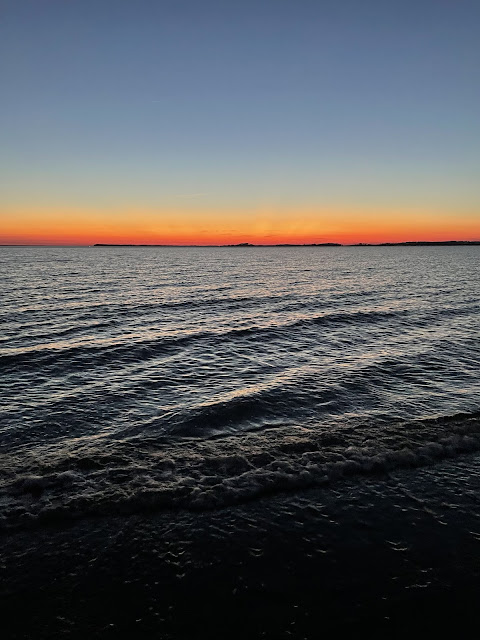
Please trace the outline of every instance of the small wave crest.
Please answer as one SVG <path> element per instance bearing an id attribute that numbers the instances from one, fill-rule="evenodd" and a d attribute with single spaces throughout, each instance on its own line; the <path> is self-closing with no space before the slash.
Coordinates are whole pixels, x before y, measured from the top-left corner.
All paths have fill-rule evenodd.
<path id="1" fill-rule="evenodd" d="M 10 372 L 36 372 L 41 367 L 52 373 L 58 370 L 63 373 L 66 367 L 69 372 L 96 366 L 106 367 L 133 362 L 142 362 L 178 353 L 198 344 L 215 344 L 248 341 L 271 342 L 283 337 L 290 339 L 293 331 L 316 331 L 331 328 L 374 325 L 387 322 L 393 327 L 397 323 L 402 326 L 406 323 L 413 328 L 429 326 L 443 317 L 467 315 L 478 311 L 478 304 L 460 309 L 450 307 L 435 311 L 434 315 L 410 309 L 377 309 L 361 310 L 313 312 L 298 316 L 294 311 L 282 320 L 268 323 L 254 322 L 249 326 L 240 327 L 236 326 L 212 327 L 200 330 L 180 331 L 176 333 L 131 336 L 122 334 L 97 337 L 82 336 L 82 332 L 97 332 L 118 322 L 118 317 L 107 319 L 93 318 L 89 323 L 81 324 L 52 333 L 48 342 L 25 343 L 21 346 L 0 348 L 0 368 Z M 50 335 L 44 331 L 39 337 L 44 340 Z M 57 341 L 62 335 L 66 340 Z M 157 305 L 156 309 L 162 309 L 162 305 Z M 66 338 L 72 333 L 71 339 Z"/>
<path id="2" fill-rule="evenodd" d="M 85 439 L 33 451 L 22 449 L 3 456 L 0 495 L 0 525 L 7 528 L 35 526 L 43 522 L 95 515 L 104 515 L 166 509 L 205 510 L 222 508 L 278 492 L 299 491 L 312 486 L 331 485 L 346 477 L 358 479 L 373 474 L 384 474 L 399 468 L 425 466 L 438 460 L 480 450 L 480 413 L 444 418 L 378 425 L 337 425 L 313 430 L 292 426 L 280 426 L 276 429 L 206 440 L 187 439 L 172 442 L 166 439 L 140 437 L 114 442 Z"/>
<path id="3" fill-rule="evenodd" d="M 184 333 L 133 339 L 120 336 L 110 342 L 100 341 L 71 342 L 37 345 L 22 348 L 4 349 L 0 356 L 0 367 L 11 372 L 17 369 L 24 371 L 36 371 L 40 367 L 52 370 L 59 369 L 63 371 L 67 362 L 69 371 L 81 370 L 88 366 L 106 365 L 121 362 L 137 362 L 172 354 L 198 342 L 249 340 L 260 340 L 264 342 L 284 334 L 288 336 L 293 329 L 321 326 L 360 324 L 366 324 L 402 318 L 408 311 L 369 310 L 371 311 L 328 312 L 293 318 L 277 324 L 255 325 L 239 328 L 212 329 Z"/>

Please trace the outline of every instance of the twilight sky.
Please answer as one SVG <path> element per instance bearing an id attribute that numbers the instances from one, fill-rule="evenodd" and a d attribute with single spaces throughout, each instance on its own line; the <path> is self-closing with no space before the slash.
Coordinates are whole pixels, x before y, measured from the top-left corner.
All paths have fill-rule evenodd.
<path id="1" fill-rule="evenodd" d="M 471 0 L 0 0 L 0 120 L 0 243 L 75 244 L 110 242 L 197 244 L 240 242 L 366 242 L 432 239 L 480 239 L 480 1 Z"/>

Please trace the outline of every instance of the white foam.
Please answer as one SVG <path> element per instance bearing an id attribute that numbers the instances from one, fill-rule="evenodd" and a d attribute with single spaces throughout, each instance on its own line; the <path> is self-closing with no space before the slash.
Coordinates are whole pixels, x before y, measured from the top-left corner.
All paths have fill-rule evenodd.
<path id="1" fill-rule="evenodd" d="M 400 468 L 412 468 L 434 463 L 440 459 L 480 449 L 480 417 L 476 415 L 447 420 L 403 423 L 394 428 L 365 425 L 348 433 L 349 442 L 342 444 L 342 439 L 347 437 L 340 427 L 315 434 L 289 428 L 207 441 L 187 440 L 170 445 L 153 441 L 111 443 L 107 451 L 87 441 L 57 450 L 46 447 L 42 456 L 30 456 L 25 452 L 3 457 L 4 475 L 0 491 L 0 522 L 5 526 L 29 526 L 47 519 L 80 517 L 84 515 L 124 513 L 155 509 L 214 509 L 284 491 L 297 491 L 312 486 L 331 485 L 343 479 L 382 474 Z"/>

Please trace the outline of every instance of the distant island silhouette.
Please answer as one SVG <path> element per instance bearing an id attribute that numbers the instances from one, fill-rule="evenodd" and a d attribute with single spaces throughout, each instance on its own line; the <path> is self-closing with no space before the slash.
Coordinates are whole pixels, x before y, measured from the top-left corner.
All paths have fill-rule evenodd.
<path id="1" fill-rule="evenodd" d="M 364 247 L 381 246 L 451 246 L 480 245 L 480 240 L 476 241 L 461 241 L 452 240 L 448 241 L 419 241 L 397 242 L 371 243 L 365 243 L 345 244 L 329 242 L 327 243 L 306 243 L 302 244 L 290 243 L 268 244 L 254 244 L 246 242 L 236 244 L 214 245 L 180 245 L 158 244 L 126 244 L 104 243 L 95 243 L 93 247 L 190 247 L 331 247 L 360 246 Z"/>

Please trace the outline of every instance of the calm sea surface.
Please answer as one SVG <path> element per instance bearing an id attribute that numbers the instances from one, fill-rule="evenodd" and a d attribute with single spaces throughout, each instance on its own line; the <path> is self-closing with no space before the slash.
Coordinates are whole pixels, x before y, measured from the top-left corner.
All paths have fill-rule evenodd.
<path id="1" fill-rule="evenodd" d="M 419 466 L 480 447 L 480 247 L 200 248 L 1 248 L 2 302 L 0 309 L 0 422 L 1 472 L 0 513 L 5 524 L 18 526 L 45 517 L 152 508 L 206 509 L 226 505 L 268 493 L 330 483 L 345 475 L 356 476 L 403 466 Z"/>

